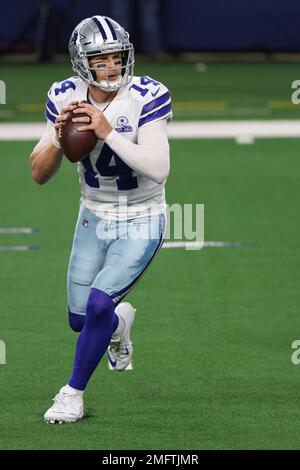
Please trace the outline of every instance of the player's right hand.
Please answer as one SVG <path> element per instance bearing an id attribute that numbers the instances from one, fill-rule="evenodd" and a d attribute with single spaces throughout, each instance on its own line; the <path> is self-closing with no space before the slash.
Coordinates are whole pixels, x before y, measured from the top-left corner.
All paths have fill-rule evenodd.
<path id="1" fill-rule="evenodd" d="M 55 128 L 56 132 L 58 138 L 59 136 L 58 131 L 59 133 L 59 128 L 61 127 L 62 121 L 66 120 L 68 118 L 69 112 L 77 108 L 78 106 L 78 101 L 71 101 L 66 107 L 62 108 L 61 112 L 60 113 L 57 117 L 54 126 L 55 124 Z"/>

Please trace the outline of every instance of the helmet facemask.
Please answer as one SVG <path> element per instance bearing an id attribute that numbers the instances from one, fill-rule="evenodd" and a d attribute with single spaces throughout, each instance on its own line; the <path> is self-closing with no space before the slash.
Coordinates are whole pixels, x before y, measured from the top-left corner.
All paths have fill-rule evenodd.
<path id="1" fill-rule="evenodd" d="M 114 67 L 108 67 L 104 64 L 100 64 L 99 66 L 91 66 L 90 61 L 93 57 L 100 57 L 105 54 L 98 54 L 98 53 L 88 56 L 87 59 L 88 64 L 87 68 L 91 75 L 94 80 L 90 83 L 99 88 L 105 91 L 111 91 L 116 90 L 126 85 L 131 81 L 133 74 L 134 59 L 134 55 L 133 50 L 125 50 L 121 51 L 114 51 L 114 53 L 121 53 L 121 64 Z M 106 75 L 100 82 L 97 78 L 96 72 L 100 70 L 105 73 L 106 71 Z M 109 79 L 109 75 L 117 69 L 119 76 L 113 81 Z"/>

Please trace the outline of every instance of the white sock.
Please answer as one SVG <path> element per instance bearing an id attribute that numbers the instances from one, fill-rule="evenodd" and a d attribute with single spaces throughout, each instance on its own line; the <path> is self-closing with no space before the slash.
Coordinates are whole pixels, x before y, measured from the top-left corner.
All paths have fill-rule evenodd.
<path id="1" fill-rule="evenodd" d="M 64 387 L 66 391 L 66 392 L 72 394 L 72 395 L 76 393 L 77 394 L 83 395 L 84 391 L 82 390 L 78 390 L 72 387 L 68 384 Z"/>

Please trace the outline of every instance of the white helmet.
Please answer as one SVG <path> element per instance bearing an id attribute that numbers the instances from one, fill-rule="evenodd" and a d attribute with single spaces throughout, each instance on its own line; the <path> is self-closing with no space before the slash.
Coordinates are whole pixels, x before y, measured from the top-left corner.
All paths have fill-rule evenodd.
<path id="1" fill-rule="evenodd" d="M 129 34 L 115 21 L 107 17 L 101 16 L 93 16 L 95 17 L 85 19 L 77 25 L 72 34 L 69 43 L 69 50 L 73 69 L 82 79 L 91 84 L 96 86 L 105 91 L 114 91 L 128 84 L 131 80 L 133 75 L 134 57 L 134 49 L 133 44 L 129 42 Z M 121 76 L 111 83 L 107 78 L 98 82 L 96 79 L 96 68 L 89 67 L 89 58 L 103 54 L 115 53 L 121 52 L 122 58 Z"/>

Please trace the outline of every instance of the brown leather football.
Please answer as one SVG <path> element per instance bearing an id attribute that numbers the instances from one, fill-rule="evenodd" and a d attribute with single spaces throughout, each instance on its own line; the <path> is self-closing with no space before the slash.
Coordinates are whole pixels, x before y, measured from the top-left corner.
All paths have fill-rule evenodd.
<path id="1" fill-rule="evenodd" d="M 72 117 L 81 117 L 87 115 L 84 113 L 73 114 L 73 111 L 68 111 L 68 118 L 64 121 L 59 129 L 59 139 L 62 150 L 65 156 L 72 162 L 77 162 L 82 160 L 88 156 L 95 146 L 98 140 L 93 130 L 81 131 L 76 130 L 78 127 L 86 125 L 86 123 L 78 122 L 72 122 Z"/>

